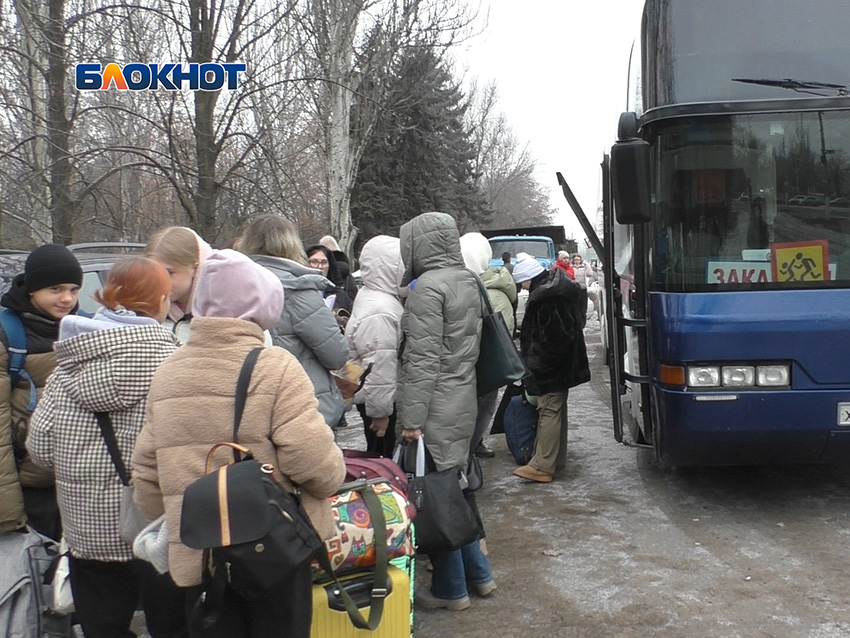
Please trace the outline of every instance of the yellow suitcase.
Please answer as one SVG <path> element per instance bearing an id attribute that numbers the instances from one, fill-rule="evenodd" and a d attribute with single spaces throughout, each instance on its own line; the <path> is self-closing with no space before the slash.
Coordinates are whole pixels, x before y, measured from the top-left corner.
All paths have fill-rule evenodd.
<path id="1" fill-rule="evenodd" d="M 381 622 L 374 632 L 357 628 L 352 624 L 346 611 L 336 584 L 332 582 L 313 585 L 313 602 L 311 638 L 408 638 L 412 633 L 411 598 L 410 577 L 407 571 L 391 565 L 388 568 L 388 594 L 384 602 L 384 608 Z M 360 573 L 340 578 L 340 583 L 354 600 L 364 617 L 368 620 L 371 589 L 373 578 L 372 573 Z"/>

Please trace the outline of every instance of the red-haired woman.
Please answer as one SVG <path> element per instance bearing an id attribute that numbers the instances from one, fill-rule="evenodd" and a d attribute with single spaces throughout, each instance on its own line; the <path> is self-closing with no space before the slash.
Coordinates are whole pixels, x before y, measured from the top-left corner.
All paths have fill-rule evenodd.
<path id="1" fill-rule="evenodd" d="M 102 290 L 94 298 L 104 306 L 91 318 L 70 315 L 61 321 L 55 348 L 58 364 L 33 415 L 27 446 L 35 462 L 55 470 L 59 505 L 70 553 L 70 575 L 77 617 L 87 638 L 115 638 L 133 635 L 129 628 L 138 602 L 141 596 L 148 629 L 153 638 L 185 635 L 185 597 L 167 574 L 157 574 L 152 564 L 135 558 L 132 547 L 119 534 L 119 505 L 122 485 L 105 443 L 95 413 L 108 412 L 123 462 L 129 468 L 137 435 L 144 425 L 147 394 L 154 371 L 177 347 L 175 337 L 161 325 L 170 307 L 171 278 L 163 266 L 147 258 L 132 258 L 115 263 Z"/>

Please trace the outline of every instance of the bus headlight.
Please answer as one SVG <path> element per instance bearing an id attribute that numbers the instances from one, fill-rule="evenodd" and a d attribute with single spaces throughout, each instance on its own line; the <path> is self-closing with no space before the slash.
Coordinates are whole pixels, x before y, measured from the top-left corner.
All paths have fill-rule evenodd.
<path id="1" fill-rule="evenodd" d="M 688 386 L 693 387 L 716 387 L 720 386 L 720 368 L 717 366 L 696 366 L 688 368 Z"/>
<path id="2" fill-rule="evenodd" d="M 752 366 L 745 366 L 724 366 L 721 371 L 722 375 L 722 385 L 729 387 L 752 387 L 755 382 L 755 368 Z"/>
<path id="3" fill-rule="evenodd" d="M 790 385 L 790 366 L 786 365 L 761 365 L 756 368 L 756 378 L 758 386 L 786 386 Z"/>

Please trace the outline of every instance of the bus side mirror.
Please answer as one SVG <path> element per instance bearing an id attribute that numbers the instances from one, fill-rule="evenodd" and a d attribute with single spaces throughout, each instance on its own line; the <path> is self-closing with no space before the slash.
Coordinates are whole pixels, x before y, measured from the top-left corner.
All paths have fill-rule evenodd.
<path id="1" fill-rule="evenodd" d="M 650 203 L 650 177 L 649 173 L 650 157 L 650 144 L 644 140 L 634 137 L 624 137 L 623 116 L 634 116 L 630 113 L 624 113 L 621 117 L 620 139 L 611 147 L 610 163 L 612 191 L 615 214 L 618 224 L 636 224 L 648 222 L 651 218 Z"/>

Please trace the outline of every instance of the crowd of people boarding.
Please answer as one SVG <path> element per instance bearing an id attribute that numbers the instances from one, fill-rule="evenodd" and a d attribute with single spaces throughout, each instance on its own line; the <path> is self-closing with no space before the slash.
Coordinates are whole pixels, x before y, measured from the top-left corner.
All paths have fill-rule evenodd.
<path id="1" fill-rule="evenodd" d="M 399 444 L 424 440 L 431 469 L 462 468 L 461 486 L 482 527 L 481 538 L 459 549 L 430 554 L 431 584 L 414 597 L 423 608 L 462 610 L 471 606 L 470 594 L 489 597 L 497 589 L 488 561 L 482 517 L 465 477 L 471 455 L 493 455 L 483 442 L 498 400 L 498 390 L 477 397 L 475 369 L 480 350 L 483 308 L 477 278 L 511 331 L 519 329 L 520 352 L 527 367 L 526 392 L 535 398 L 540 416 L 535 454 L 515 475 L 531 482 L 551 482 L 566 462 L 567 390 L 590 379 L 582 329 L 587 315 L 587 289 L 596 276 L 577 256 L 564 258 L 550 271 L 525 252 L 492 269 L 490 243 L 479 233 L 460 234 L 453 216 L 431 211 L 402 224 L 398 237 L 379 235 L 362 244 L 359 286 L 348 258 L 331 235 L 306 248 L 293 222 L 272 214 L 252 220 L 227 248 L 215 249 L 189 227 L 168 227 L 152 235 L 143 254 L 117 260 L 94 299 L 101 305 L 92 317 L 78 311 L 83 272 L 73 253 L 61 245 L 44 245 L 31 252 L 0 305 L 21 320 L 26 334 L 26 362 L 21 375 L 9 370 L 10 338 L 0 333 L 0 535 L 31 529 L 68 545 L 76 619 L 87 638 L 132 637 L 131 622 L 140 600 L 152 638 L 227 636 L 310 636 L 311 574 L 309 568 L 251 600 L 227 590 L 221 621 L 207 627 L 196 612 L 204 597 L 202 552 L 180 542 L 181 501 L 187 486 L 204 474 L 207 451 L 232 437 L 235 380 L 248 353 L 262 345 L 247 397 L 239 438 L 288 490 L 298 489 L 313 526 L 325 540 L 335 533 L 328 499 L 344 481 L 345 463 L 335 435 L 347 408 L 334 373 L 350 362 L 369 370 L 352 402 L 362 418 L 366 450 L 389 458 Z M 115 455 L 124 462 L 147 526 L 131 545 L 118 530 L 122 483 Z M 514 326 L 518 290 L 530 293 L 521 326 Z"/>

